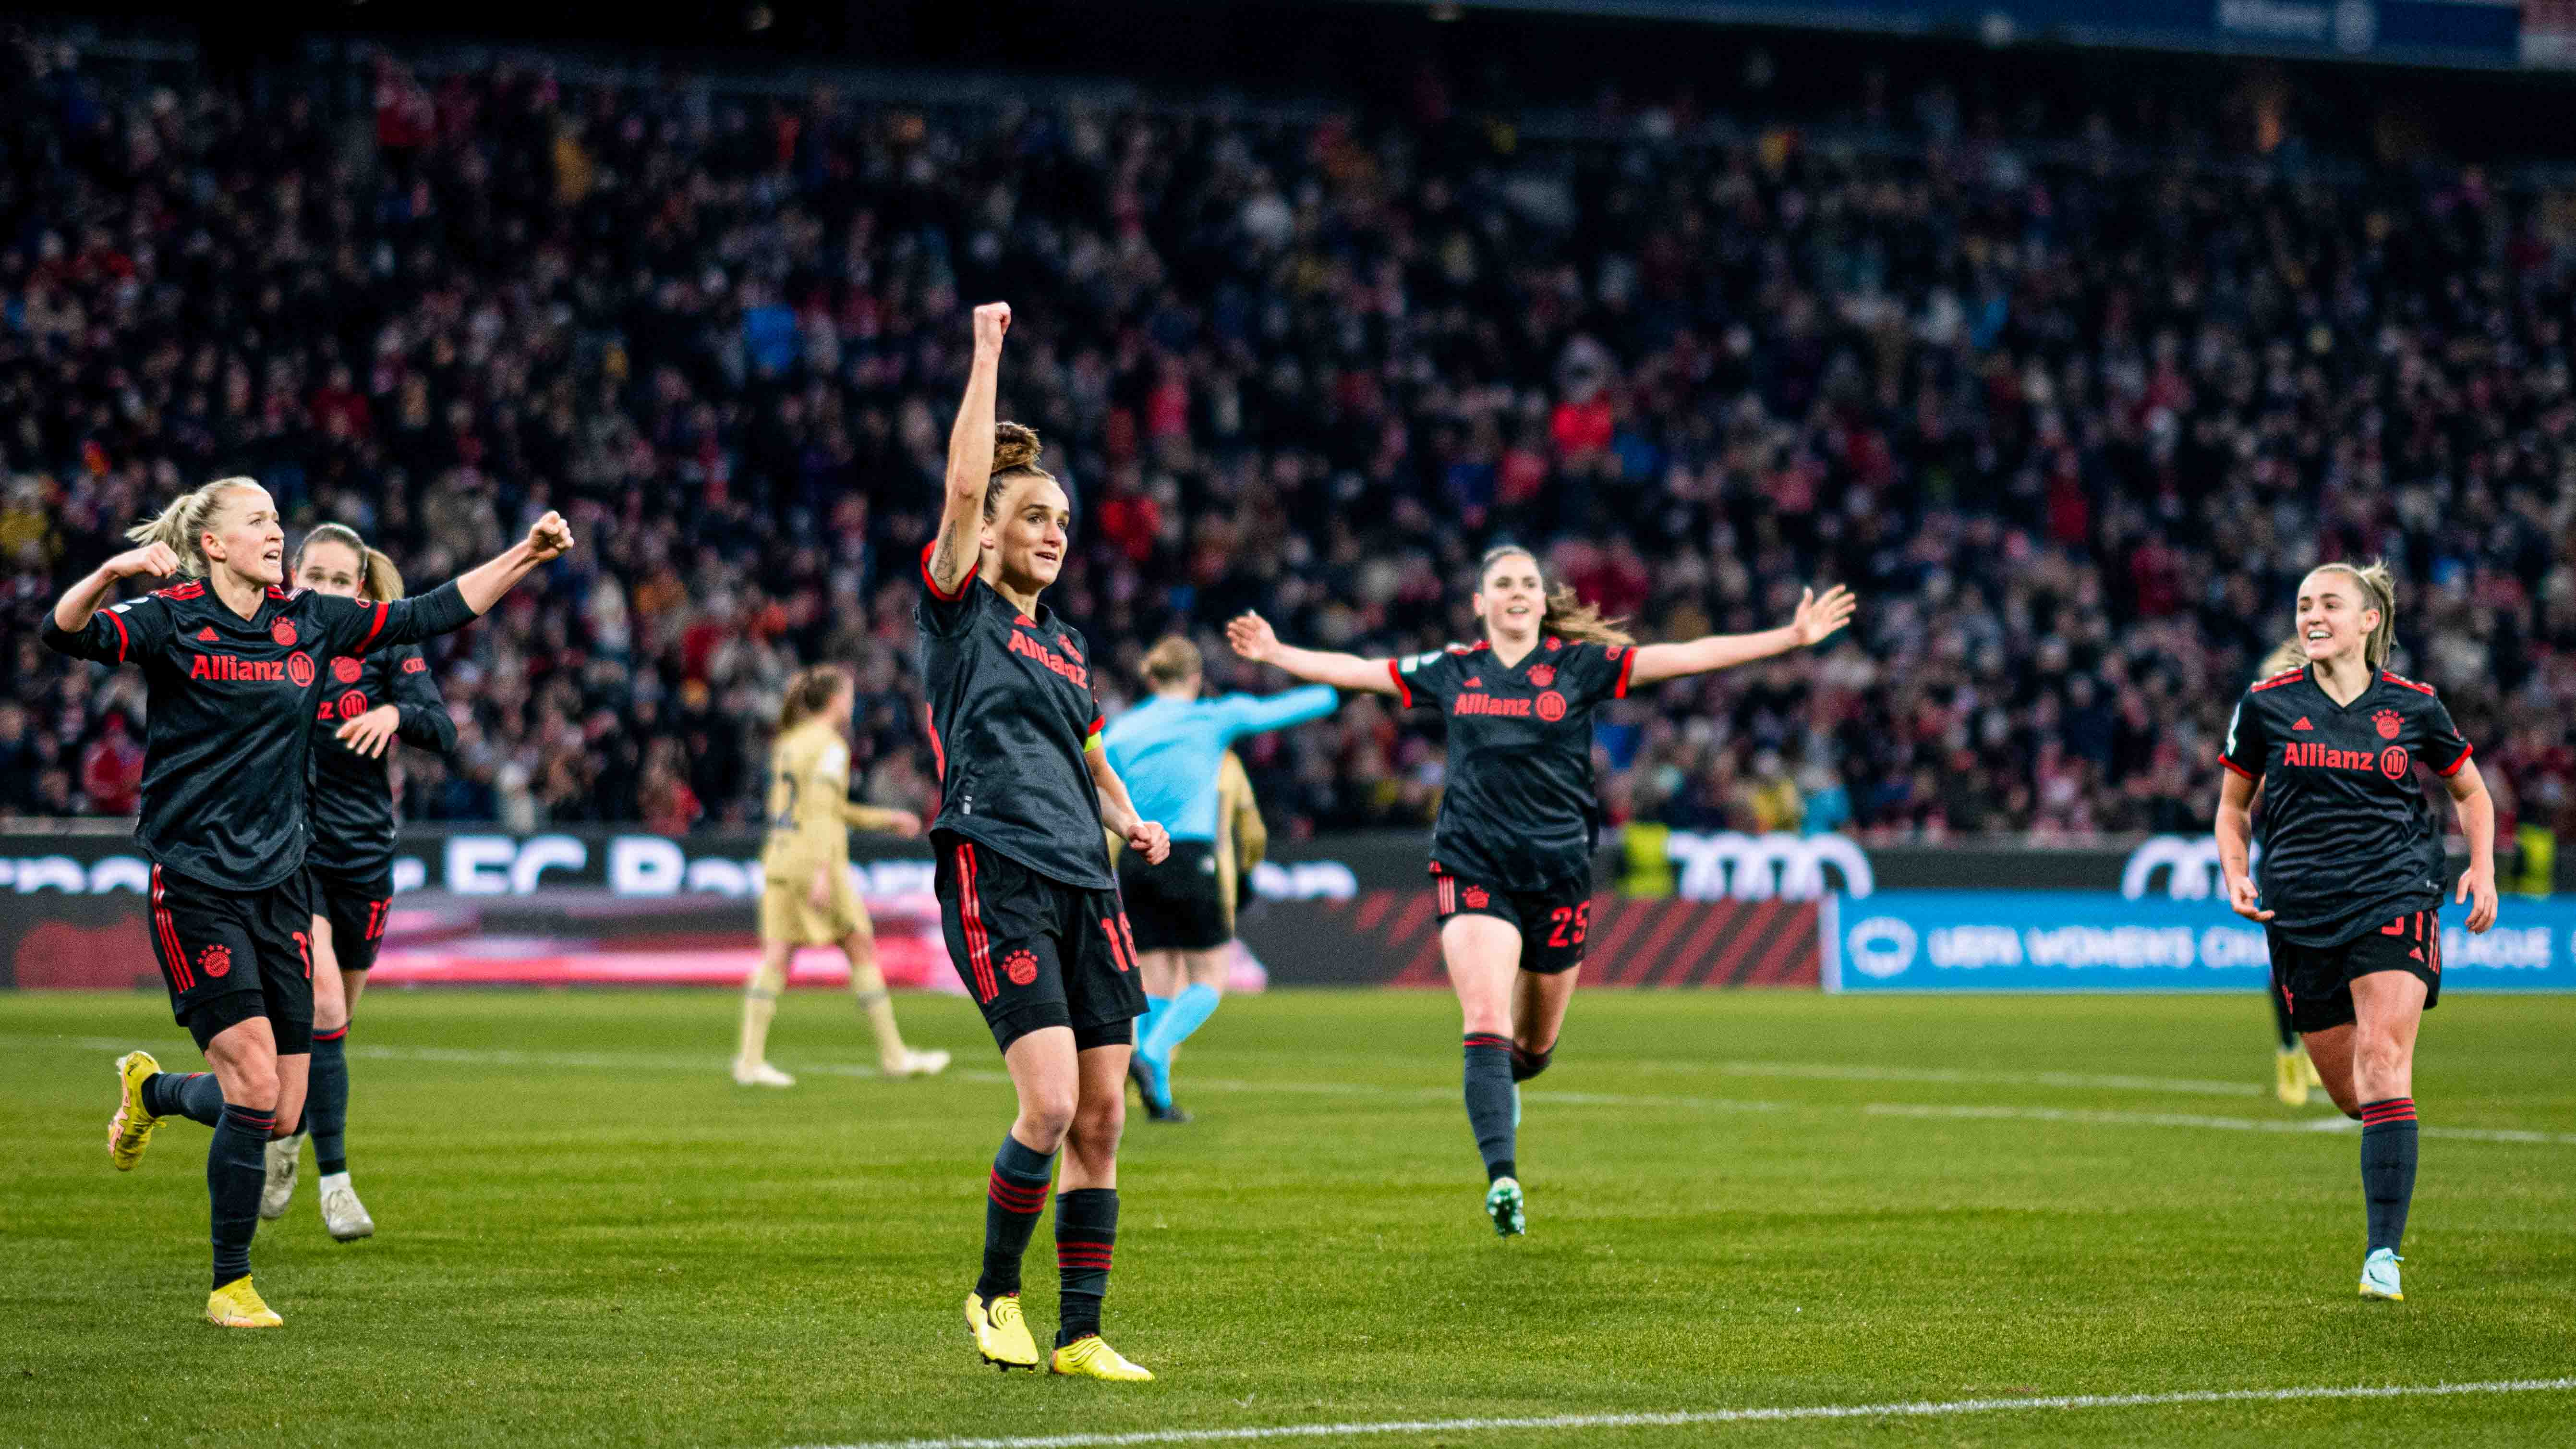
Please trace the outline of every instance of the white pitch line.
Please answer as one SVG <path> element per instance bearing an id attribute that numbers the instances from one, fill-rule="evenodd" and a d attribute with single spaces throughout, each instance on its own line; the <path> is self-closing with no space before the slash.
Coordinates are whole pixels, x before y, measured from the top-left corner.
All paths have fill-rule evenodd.
<path id="1" fill-rule="evenodd" d="M 1108 1449 L 1130 1446 L 1409 1434 L 1670 1427 L 1811 1420 L 1917 1418 L 2032 1410 L 2060 1410 L 2549 1392 L 2576 1389 L 2576 1377 L 2426 1385 L 2339 1386 L 1883 1403 L 1879 1404 L 1382 1421 L 1010 1437 L 957 1437 L 876 1441 L 801 1449 Z"/>
<path id="2" fill-rule="evenodd" d="M 1862 1109 L 1869 1115 L 1912 1117 L 2049 1121 L 2112 1126 L 2163 1126 L 2274 1133 L 2339 1133 L 2357 1130 L 2358 1124 L 2342 1116 L 2293 1119 L 2265 1119 L 1997 1105 L 1894 1104 L 1872 1103 Z M 2418 1127 L 2420 1136 L 2470 1141 L 2552 1145 L 2576 1145 L 2576 1134 L 2510 1129 L 2427 1126 Z"/>
<path id="3" fill-rule="evenodd" d="M 1868 1103 L 1858 1106 L 1862 1114 L 1894 1117 L 2047 1121 L 2106 1126 L 2139 1126 L 2314 1135 L 2352 1132 L 2358 1125 L 2338 1115 L 2275 1119 L 1980 1104 Z M 514 1049 L 414 1047 L 367 1044 L 348 1049 L 362 1060 L 543 1068 L 666 1071 L 688 1074 L 721 1074 L 724 1060 L 714 1056 L 526 1051 Z M 1850 1110 L 1841 1104 L 1691 1096 L 1603 1093 L 1538 1089 L 1524 1095 L 1533 1104 L 1691 1110 L 1742 1114 Z M 1354 1097 L 1453 1102 L 1458 1089 L 1330 1081 L 1270 1081 L 1190 1078 L 1189 1090 L 1245 1095 Z M 2576 1133 L 2426 1125 L 2419 1134 L 2431 1138 L 2523 1145 L 2576 1146 Z M 132 1040 L 0 1033 L 0 1041 L 49 1044 L 78 1050 L 108 1052 L 131 1049 Z M 818 1076 L 877 1078 L 879 1070 L 852 1063 L 791 1064 L 795 1071 Z M 1006 1072 L 966 1069 L 948 1073 L 951 1078 L 987 1084 L 1008 1084 Z"/>
<path id="4" fill-rule="evenodd" d="M 1682 1074 L 1712 1072 L 1726 1075 L 1799 1079 L 1936 1083 L 1974 1085 L 2019 1085 L 2209 1096 L 2265 1096 L 2271 1088 L 2249 1082 L 2056 1072 L 1988 1072 L 1935 1068 L 1742 1060 L 1701 1062 L 1649 1060 L 1631 1064 L 1643 1072 Z"/>

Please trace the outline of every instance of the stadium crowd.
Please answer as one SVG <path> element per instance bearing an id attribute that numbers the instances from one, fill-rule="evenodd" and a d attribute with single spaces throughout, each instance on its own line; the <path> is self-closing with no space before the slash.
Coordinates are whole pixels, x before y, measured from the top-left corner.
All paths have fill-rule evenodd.
<path id="1" fill-rule="evenodd" d="M 497 549 L 542 508 L 563 509 L 585 546 L 433 658 L 461 734 L 452 760 L 406 754 L 406 811 L 420 819 L 752 823 L 779 686 L 801 662 L 849 660 L 860 684 L 854 751 L 870 801 L 923 809 L 935 788 L 914 680 L 911 612 L 974 300 L 1015 303 L 1002 411 L 1038 426 L 1079 511 L 1076 554 L 1051 601 L 1089 634 L 1111 695 L 1162 630 L 1195 629 L 1224 686 L 1281 687 L 1233 664 L 1213 630 L 1255 606 L 1293 640 L 1392 654 L 1467 635 L 1473 559 L 1491 541 L 1538 544 L 1556 574 L 1652 639 L 1777 624 L 1808 580 L 1850 581 L 1864 609 L 1841 647 L 1669 687 L 1614 709 L 1599 758 L 1611 813 L 1690 828 L 1849 829 L 1882 840 L 2007 831 L 2046 841 L 2207 825 L 2226 710 L 2288 622 L 2290 588 L 2313 560 L 2386 554 L 2402 579 L 2399 668 L 2439 685 L 2485 761 L 2506 825 L 2576 812 L 2576 406 L 2568 369 L 2576 195 L 2371 163 L 2304 176 L 2184 151 L 2140 162 L 2098 117 L 2077 135 L 2038 139 L 1929 97 L 1853 148 L 1778 128 L 1732 146 L 1679 145 L 1645 124 L 1604 140 L 1538 143 L 1464 113 L 1295 122 L 1014 104 L 978 111 L 720 97 L 698 87 L 574 87 L 530 68 L 422 80 L 378 57 L 371 112 L 334 120 L 319 98 L 115 84 L 33 46 L 0 59 L 0 605 L 13 672 L 0 706 L 0 812 L 117 814 L 134 806 L 140 681 L 45 655 L 36 618 L 141 513 L 211 475 L 257 475 L 298 523 L 347 521 L 426 585 Z M 1439 725 L 1367 702 L 1246 749 L 1274 830 L 1421 824 L 1440 787 Z"/>

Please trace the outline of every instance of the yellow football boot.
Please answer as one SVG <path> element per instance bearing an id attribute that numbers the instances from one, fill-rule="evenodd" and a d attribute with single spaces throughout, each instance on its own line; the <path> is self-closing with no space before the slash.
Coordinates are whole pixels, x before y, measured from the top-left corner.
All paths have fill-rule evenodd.
<path id="1" fill-rule="evenodd" d="M 2302 1049 L 2293 1048 L 2285 1050 L 2276 1050 L 2276 1093 L 2282 1104 L 2294 1107 L 2304 1106 L 2309 1101 L 2311 1068 Z"/>
<path id="2" fill-rule="evenodd" d="M 998 1295 L 988 1303 L 972 1291 L 965 1298 L 964 1313 L 971 1336 L 982 1360 L 1005 1372 L 1013 1368 L 1038 1369 L 1039 1354 L 1021 1313 L 1017 1294 Z"/>
<path id="3" fill-rule="evenodd" d="M 1050 1364 L 1050 1372 L 1057 1375 L 1080 1376 L 1119 1382 L 1148 1382 L 1155 1378 L 1150 1371 L 1127 1360 L 1096 1334 L 1087 1334 L 1071 1343 L 1055 1349 Z"/>
<path id="4" fill-rule="evenodd" d="M 152 1054 L 139 1050 L 120 1057 L 115 1064 L 120 1082 L 120 1105 L 111 1120 L 108 1147 L 115 1170 L 130 1171 L 136 1166 L 160 1120 L 144 1109 L 142 1095 L 143 1082 L 161 1070 Z"/>
<path id="5" fill-rule="evenodd" d="M 205 1314 L 208 1321 L 222 1327 L 235 1328 L 282 1328 L 281 1317 L 267 1306 L 255 1289 L 250 1276 L 246 1275 L 212 1291 Z"/>

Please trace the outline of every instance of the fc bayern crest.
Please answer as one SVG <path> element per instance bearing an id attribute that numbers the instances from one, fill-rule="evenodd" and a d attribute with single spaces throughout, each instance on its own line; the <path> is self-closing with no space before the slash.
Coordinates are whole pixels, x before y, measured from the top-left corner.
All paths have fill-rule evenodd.
<path id="1" fill-rule="evenodd" d="M 363 667 L 360 659 L 341 655 L 332 661 L 333 676 L 341 684 L 354 684 L 359 680 Z"/>
<path id="2" fill-rule="evenodd" d="M 1539 719 L 1552 723 L 1561 720 L 1567 712 L 1567 702 L 1560 693 L 1550 690 L 1538 696 L 1534 706 Z"/>
<path id="3" fill-rule="evenodd" d="M 204 948 L 198 959 L 198 967 L 207 978 L 221 978 L 229 972 L 231 965 L 231 954 L 227 946 L 214 944 Z"/>
<path id="4" fill-rule="evenodd" d="M 1037 974 L 1038 964 L 1037 959 L 1032 952 L 1024 949 L 1012 952 L 1005 959 L 1003 964 L 1005 973 L 1012 984 L 1024 986 L 1033 982 Z"/>
<path id="5" fill-rule="evenodd" d="M 1529 672 L 1528 677 L 1531 684 L 1541 688 L 1546 688 L 1552 684 L 1555 674 L 1553 666 L 1542 664 L 1533 667 Z"/>
<path id="6" fill-rule="evenodd" d="M 316 672 L 312 659 L 306 654 L 300 652 L 289 656 L 286 662 L 286 671 L 291 682 L 299 688 L 310 686 L 315 680 Z"/>
<path id="7" fill-rule="evenodd" d="M 290 647 L 297 643 L 298 634 L 293 622 L 288 619 L 280 618 L 273 623 L 270 634 L 274 642 L 281 646 Z"/>
<path id="8" fill-rule="evenodd" d="M 2402 719 L 2395 711 L 2383 709 L 2375 712 L 2372 718 L 2375 727 L 2382 738 L 2394 740 L 2402 730 Z"/>
<path id="9" fill-rule="evenodd" d="M 1463 900 L 1469 909 L 1484 909 L 1490 902 L 1489 893 L 1481 886 L 1469 885 L 1463 893 Z"/>

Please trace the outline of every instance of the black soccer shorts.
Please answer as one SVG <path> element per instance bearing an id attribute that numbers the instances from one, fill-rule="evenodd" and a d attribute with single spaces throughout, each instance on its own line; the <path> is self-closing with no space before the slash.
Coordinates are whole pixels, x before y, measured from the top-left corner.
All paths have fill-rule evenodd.
<path id="1" fill-rule="evenodd" d="M 1029 1032 L 1050 1026 L 1071 1027 L 1077 1050 L 1133 1043 L 1133 1020 L 1145 1011 L 1144 993 L 1135 968 L 1135 943 L 1117 892 L 1069 886 L 952 831 L 932 835 L 937 857 L 935 888 L 951 960 L 1002 1050 Z"/>
<path id="2" fill-rule="evenodd" d="M 2322 947 L 2298 945 L 2268 931 L 2273 987 L 2288 1007 L 2292 1028 L 2302 1033 L 2320 1031 L 2355 1021 L 2350 982 L 2359 976 L 2382 971 L 2405 971 L 2426 983 L 2425 1010 L 2437 1005 L 2440 989 L 2441 950 L 2438 909 L 2406 913 L 2340 944 Z"/>
<path id="3" fill-rule="evenodd" d="M 1165 861 L 1159 865 L 1147 864 L 1140 851 L 1122 851 L 1119 864 L 1120 891 L 1132 918 L 1135 943 L 1139 950 L 1207 951 L 1222 948 L 1232 937 L 1217 872 L 1216 845 L 1211 841 L 1175 840 Z"/>
<path id="4" fill-rule="evenodd" d="M 329 921 L 333 955 L 341 971 L 366 971 L 374 966 L 393 895 L 390 860 L 383 867 L 368 872 L 348 872 L 317 865 L 307 865 L 312 913 Z"/>
<path id="5" fill-rule="evenodd" d="M 1582 965 L 1584 941 L 1588 932 L 1592 890 L 1589 878 L 1576 878 L 1536 891 L 1511 891 L 1486 883 L 1435 869 L 1433 874 L 1438 920 L 1442 924 L 1459 915 L 1483 915 L 1506 921 L 1518 927 L 1522 941 L 1519 970 L 1541 974 L 1559 974 Z"/>
<path id="6" fill-rule="evenodd" d="M 263 890 L 248 892 L 212 887 L 156 865 L 152 871 L 150 929 L 176 1021 L 188 1029 L 201 1051 L 224 1029 L 264 1015 L 271 1023 L 278 1055 L 298 1055 L 310 1050 L 314 1006 L 310 970 L 311 909 L 303 870 Z"/>

